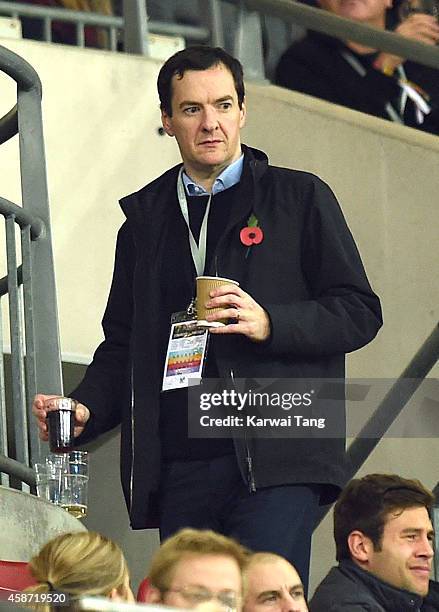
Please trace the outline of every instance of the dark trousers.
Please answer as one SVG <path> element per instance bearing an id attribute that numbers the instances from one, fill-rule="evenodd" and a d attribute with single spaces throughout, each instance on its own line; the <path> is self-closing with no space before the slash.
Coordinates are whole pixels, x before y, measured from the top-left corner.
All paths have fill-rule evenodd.
<path id="1" fill-rule="evenodd" d="M 319 500 L 318 487 L 310 485 L 287 485 L 263 488 L 250 492 L 241 475 L 234 454 L 206 461 L 171 462 L 164 467 L 162 478 L 160 536 L 162 541 L 183 527 L 213 530 L 235 538 L 253 551 L 270 551 L 285 557 L 296 567 L 307 591 L 309 571 L 311 542 Z"/>

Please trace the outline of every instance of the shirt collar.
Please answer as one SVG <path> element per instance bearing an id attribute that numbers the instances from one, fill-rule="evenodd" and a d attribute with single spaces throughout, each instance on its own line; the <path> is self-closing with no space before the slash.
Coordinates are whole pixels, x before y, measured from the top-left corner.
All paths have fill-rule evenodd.
<path id="1" fill-rule="evenodd" d="M 212 189 L 212 196 L 231 187 L 239 182 L 242 174 L 244 154 L 242 154 L 237 160 L 225 168 L 215 180 Z M 184 185 L 189 196 L 200 196 L 209 195 L 205 188 L 193 181 L 184 171 L 182 175 Z"/>

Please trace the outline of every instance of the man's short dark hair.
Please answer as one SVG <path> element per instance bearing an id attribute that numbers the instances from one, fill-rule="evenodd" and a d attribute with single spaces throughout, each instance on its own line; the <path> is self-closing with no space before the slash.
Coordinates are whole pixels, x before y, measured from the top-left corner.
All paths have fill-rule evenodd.
<path id="1" fill-rule="evenodd" d="M 168 116 L 172 116 L 172 79 L 175 74 L 181 79 L 187 70 L 195 70 L 202 71 L 222 64 L 229 70 L 233 77 L 238 99 L 239 107 L 242 108 L 242 104 L 244 100 L 245 94 L 242 65 L 238 60 L 219 47 L 214 48 L 212 47 L 198 45 L 188 47 L 170 57 L 161 68 L 158 78 L 157 85 L 160 101 L 160 107 Z"/>
<path id="2" fill-rule="evenodd" d="M 434 495 L 417 480 L 406 479 L 397 475 L 383 474 L 371 474 L 359 479 L 351 480 L 341 494 L 335 506 L 334 513 L 334 535 L 336 546 L 336 556 L 338 561 L 351 558 L 348 542 L 348 535 L 355 530 L 360 531 L 372 541 L 375 550 L 380 551 L 384 527 L 389 514 L 415 507 L 425 507 L 430 514 L 434 501 Z"/>

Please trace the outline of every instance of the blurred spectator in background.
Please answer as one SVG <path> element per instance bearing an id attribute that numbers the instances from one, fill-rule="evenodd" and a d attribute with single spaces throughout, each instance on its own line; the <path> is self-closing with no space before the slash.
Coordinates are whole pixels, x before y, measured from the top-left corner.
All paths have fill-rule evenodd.
<path id="1" fill-rule="evenodd" d="M 303 585 L 299 576 L 294 566 L 281 556 L 263 552 L 252 554 L 244 573 L 245 593 L 244 612 L 308 612 Z"/>
<path id="2" fill-rule="evenodd" d="M 372 49 L 351 41 L 342 41 L 317 32 L 310 32 L 304 39 L 293 44 L 283 55 L 276 70 L 275 82 L 279 85 L 321 98 L 327 101 L 433 133 L 439 135 L 439 71 L 389 54 Z M 320 0 L 321 7 L 341 17 L 348 18 L 379 29 L 389 28 L 389 14 L 393 0 Z M 439 40 L 439 24 L 434 16 L 423 13 L 411 13 L 394 29 L 401 36 L 430 45 L 435 45 Z"/>
<path id="3" fill-rule="evenodd" d="M 109 15 L 113 15 L 112 0 L 16 0 L 16 2 L 24 4 L 30 4 L 54 8 L 61 8 L 86 12 L 91 12 Z M 58 21 L 52 21 L 52 42 L 76 45 L 76 26 L 70 22 Z M 86 47 L 103 48 L 108 48 L 108 34 L 104 29 L 91 26 L 86 26 L 84 31 Z M 21 17 L 23 37 L 38 40 L 44 40 L 44 36 L 43 29 L 44 25 L 41 18 Z"/>
<path id="4" fill-rule="evenodd" d="M 80 596 L 96 596 L 107 597 L 116 601 L 135 602 L 129 583 L 129 573 L 126 561 L 122 552 L 118 545 L 104 536 L 90 531 L 82 532 L 66 533 L 58 536 L 49 541 L 29 563 L 30 569 L 37 582 L 36 586 L 28 587 L 25 592 L 41 595 L 57 592 L 66 594 L 68 603 L 73 607 L 74 599 Z M 53 609 L 47 604 L 40 603 L 29 605 L 29 607 L 45 612 Z M 64 611 L 68 612 L 70 605 L 61 607 Z"/>

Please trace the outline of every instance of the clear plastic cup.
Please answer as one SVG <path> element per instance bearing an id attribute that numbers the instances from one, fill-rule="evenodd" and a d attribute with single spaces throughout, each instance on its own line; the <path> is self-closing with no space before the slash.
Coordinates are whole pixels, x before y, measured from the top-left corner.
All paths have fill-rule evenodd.
<path id="1" fill-rule="evenodd" d="M 88 501 L 88 453 L 85 451 L 73 451 L 68 454 L 68 460 L 65 465 L 62 476 L 60 505 L 76 518 L 83 518 L 87 515 Z"/>
<path id="2" fill-rule="evenodd" d="M 62 467 L 53 463 L 37 463 L 34 465 L 34 469 L 36 476 L 36 486 L 37 496 L 56 505 L 60 504 L 62 480 Z"/>
<path id="3" fill-rule="evenodd" d="M 88 452 L 75 450 L 69 453 L 51 453 L 45 458 L 45 462 L 38 463 L 34 465 L 36 476 L 36 487 L 38 497 L 60 506 L 76 518 L 83 518 L 87 515 L 88 499 Z"/>

